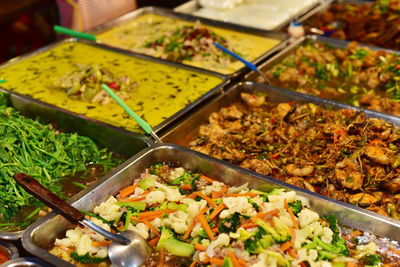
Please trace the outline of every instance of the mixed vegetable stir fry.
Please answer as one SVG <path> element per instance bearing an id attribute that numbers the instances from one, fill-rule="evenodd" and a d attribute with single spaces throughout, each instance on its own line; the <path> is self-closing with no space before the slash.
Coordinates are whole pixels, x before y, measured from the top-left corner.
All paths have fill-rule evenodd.
<path id="1" fill-rule="evenodd" d="M 346 109 L 340 110 L 333 110 L 317 106 L 311 103 L 273 103 L 266 101 L 265 95 L 257 95 L 241 92 L 241 102 L 234 103 L 210 115 L 209 124 L 200 126 L 199 133 L 189 145 L 191 148 L 252 170 L 315 192 L 389 216 L 399 219 L 400 191 L 400 128 L 379 119 L 365 117 L 364 113 Z"/>
<path id="2" fill-rule="evenodd" d="M 137 87 L 137 83 L 125 75 L 120 77 L 117 76 L 108 69 L 97 65 L 85 65 L 77 64 L 78 70 L 73 72 L 68 73 L 54 82 L 53 86 L 58 89 L 65 90 L 69 97 L 87 101 L 94 103 L 99 103 L 105 105 L 111 102 L 112 98 L 102 89 L 101 84 L 107 84 L 123 100 L 130 98 L 130 94 L 135 87 Z"/>
<path id="3" fill-rule="evenodd" d="M 62 184 L 66 178 L 70 178 L 78 173 L 84 177 L 83 172 L 90 170 L 96 166 L 105 172 L 120 163 L 121 161 L 111 157 L 111 153 L 105 150 L 100 150 L 90 138 L 73 133 L 61 133 L 53 129 L 51 125 L 44 125 L 37 121 L 29 119 L 19 114 L 19 112 L 6 105 L 5 96 L 0 93 L 0 215 L 0 231 L 16 231 L 24 228 L 44 212 L 43 204 L 27 193 L 16 183 L 12 176 L 16 173 L 21 172 L 28 173 L 51 191 L 62 196 L 67 197 Z M 99 173 L 95 171 L 94 176 L 86 175 L 87 183 L 97 178 Z M 79 184 L 69 186 L 76 187 L 75 191 L 79 192 L 85 184 Z"/>
<path id="4" fill-rule="evenodd" d="M 149 49 L 146 50 L 149 54 L 159 56 L 164 59 L 181 62 L 184 60 L 191 61 L 212 61 L 227 66 L 236 60 L 214 46 L 212 42 L 217 42 L 222 45 L 230 47 L 228 41 L 223 37 L 218 35 L 197 21 L 194 25 L 185 25 L 176 27 L 175 31 L 166 33 L 157 38 L 157 39 L 146 42 L 144 46 Z M 235 50 L 233 47 L 229 49 Z"/>
<path id="5" fill-rule="evenodd" d="M 275 65 L 267 73 L 273 85 L 281 86 L 305 93 L 342 101 L 358 106 L 363 106 L 378 111 L 396 115 L 400 115 L 400 54 L 379 50 L 372 50 L 367 47 L 359 47 L 357 43 L 353 42 L 343 49 L 334 48 L 327 44 L 310 40 L 306 40 L 304 44 L 296 48 L 294 52 Z"/>
<path id="6" fill-rule="evenodd" d="M 368 3 L 334 3 L 330 5 L 330 8 L 313 16 L 305 22 L 306 27 L 309 31 L 313 27 L 324 31 L 327 36 L 339 39 L 346 40 L 357 41 L 361 43 L 397 50 L 400 48 L 400 29 L 398 26 L 400 22 L 400 0 L 378 0 Z"/>
<path id="7" fill-rule="evenodd" d="M 104 202 L 94 208 L 93 212 L 86 212 L 89 218 L 106 229 L 116 231 L 133 230 L 140 234 L 155 250 L 143 266 L 238 266 L 324 266 L 328 267 L 377 266 L 387 262 L 399 263 L 397 243 L 389 241 L 383 247 L 376 236 L 356 230 L 346 229 L 342 231 L 336 218 L 330 215 L 322 216 L 308 208 L 307 200 L 297 196 L 294 191 L 286 192 L 282 189 L 274 189 L 268 193 L 248 188 L 246 184 L 236 187 L 232 187 L 203 175 L 191 172 L 180 167 L 172 167 L 166 164 L 159 163 L 149 167 L 132 185 L 122 189 L 116 197 L 111 196 Z M 96 263 L 105 266 L 110 264 L 107 258 L 107 246 L 111 243 L 88 229 L 79 227 L 68 230 L 65 238 L 57 239 L 51 252 L 76 264 Z"/>

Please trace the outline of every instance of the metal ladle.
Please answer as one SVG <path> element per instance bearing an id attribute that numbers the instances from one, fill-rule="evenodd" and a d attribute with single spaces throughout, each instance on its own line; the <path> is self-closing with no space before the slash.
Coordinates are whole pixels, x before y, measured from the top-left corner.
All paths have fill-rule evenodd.
<path id="1" fill-rule="evenodd" d="M 95 224 L 91 221 L 85 218 L 85 214 L 73 207 L 69 204 L 50 191 L 33 178 L 23 173 L 18 173 L 14 175 L 14 177 L 18 184 L 28 192 L 51 208 L 56 212 L 75 224 L 78 223 L 88 228 L 112 241 L 108 249 L 109 259 L 114 266 L 128 266 L 136 267 L 141 265 L 149 257 L 151 250 L 146 241 L 138 234 L 133 231 L 126 231 L 115 234 L 110 232 Z"/>

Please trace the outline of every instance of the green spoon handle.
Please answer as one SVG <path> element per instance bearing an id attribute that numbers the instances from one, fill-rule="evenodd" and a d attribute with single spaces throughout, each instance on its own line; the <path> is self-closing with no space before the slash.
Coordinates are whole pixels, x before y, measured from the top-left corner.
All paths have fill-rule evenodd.
<path id="1" fill-rule="evenodd" d="M 91 40 L 92 41 L 96 41 L 96 36 L 91 34 L 81 32 L 69 29 L 58 25 L 54 25 L 53 29 L 57 32 L 75 37 L 83 39 Z"/>
<path id="2" fill-rule="evenodd" d="M 106 84 L 102 84 L 102 88 L 122 107 L 140 126 L 144 129 L 147 134 L 151 134 L 153 131 L 150 125 L 145 121 L 141 118 L 122 101 Z"/>

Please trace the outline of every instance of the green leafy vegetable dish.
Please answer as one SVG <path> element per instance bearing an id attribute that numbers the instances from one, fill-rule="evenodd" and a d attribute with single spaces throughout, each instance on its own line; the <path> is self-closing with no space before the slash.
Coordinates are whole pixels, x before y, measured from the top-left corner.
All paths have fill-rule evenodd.
<path id="1" fill-rule="evenodd" d="M 301 266 L 330 267 L 375 266 L 390 262 L 400 263 L 398 244 L 389 240 L 384 243 L 373 235 L 356 230 L 339 227 L 337 217 L 330 215 L 321 216 L 309 208 L 307 199 L 297 196 L 295 192 L 282 189 L 274 189 L 268 193 L 248 188 L 247 184 L 236 187 L 229 186 L 206 176 L 188 171 L 181 167 L 174 167 L 164 164 L 158 163 L 145 170 L 133 184 L 121 190 L 117 196 L 112 196 L 95 207 L 93 212 L 85 212 L 93 222 L 111 231 L 133 230 L 142 236 L 155 250 L 143 266 L 216 266 L 233 267 L 250 266 L 256 267 L 273 266 Z M 110 265 L 108 258 L 108 247 L 110 241 L 86 228 L 78 227 L 67 231 L 64 238 L 57 239 L 50 252 L 72 263 L 82 266 L 87 264 Z"/>
<path id="2" fill-rule="evenodd" d="M 47 213 L 47 208 L 43 204 L 27 193 L 14 181 L 13 174 L 20 172 L 27 173 L 53 192 L 65 198 L 69 197 L 78 192 L 106 172 L 121 162 L 105 149 L 100 150 L 90 138 L 73 133 L 63 133 L 56 131 L 53 127 L 25 117 L 13 108 L 6 105 L 6 96 L 1 92 L 0 97 L 0 224 L 0 230 L 10 232 L 22 230 L 39 217 Z"/>

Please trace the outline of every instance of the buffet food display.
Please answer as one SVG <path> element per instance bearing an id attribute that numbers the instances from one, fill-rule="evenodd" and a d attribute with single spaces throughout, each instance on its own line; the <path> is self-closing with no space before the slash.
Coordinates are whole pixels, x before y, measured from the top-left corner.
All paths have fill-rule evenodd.
<path id="1" fill-rule="evenodd" d="M 337 1 L 328 6 L 328 8 L 319 12 L 304 22 L 307 28 L 310 32 L 314 32 L 313 28 L 323 31 L 329 37 L 345 40 L 357 41 L 361 43 L 397 50 L 400 48 L 400 33 L 398 27 L 400 20 L 400 10 L 398 0 L 381 0 L 368 2 L 354 1 L 348 1 Z"/>
<path id="2" fill-rule="evenodd" d="M 400 264 L 400 89 L 399 2 L 394 0 L 365 3 L 350 1 L 225 0 L 221 1 L 200 0 L 188 2 L 175 10 L 181 13 L 155 7 L 142 8 L 90 30 L 97 42 L 66 39 L 0 65 L 0 239 L 22 239 L 23 249 L 55 266 L 112 266 L 108 249 L 111 241 L 54 213 L 19 186 L 12 177 L 17 173 L 24 172 L 80 210 L 94 223 L 113 233 L 131 230 L 139 234 L 153 250 L 142 266 L 237 267 L 247 266 L 354 267 L 392 267 Z M 326 35 L 295 38 L 281 32 L 270 32 L 304 15 L 301 20 L 306 31 Z M 149 137 L 104 89 L 105 85 L 155 130 Z M 214 41 L 257 66 L 259 70 L 216 48 Z M 151 139 L 155 132 L 167 144 L 157 144 Z M 11 259 L 0 247 L 0 262 Z"/>
<path id="3" fill-rule="evenodd" d="M 328 42 L 323 41 L 327 39 L 315 40 L 311 36 L 292 49 L 288 50 L 277 59 L 262 68 L 269 78 L 271 84 L 279 87 L 288 88 L 300 92 L 325 98 L 337 100 L 357 106 L 365 107 L 376 111 L 388 113 L 398 116 L 400 112 L 398 85 L 400 56 L 397 52 L 373 49 L 352 42 L 342 48 Z M 262 80 L 262 76 L 257 79 Z"/>
<path id="4" fill-rule="evenodd" d="M 274 0 L 260 0 L 226 1 L 213 1 L 201 0 L 199 1 L 190 1 L 174 9 L 177 10 L 176 11 L 195 15 L 201 17 L 237 24 L 268 30 L 277 30 L 305 13 L 314 7 L 317 7 L 323 1 L 313 0 L 300 1 L 286 0 L 282 0 L 278 1 Z"/>
<path id="5" fill-rule="evenodd" d="M 101 83 L 106 83 L 140 116 L 153 126 L 159 126 L 174 119 L 174 115 L 183 110 L 192 108 L 199 98 L 210 96 L 216 92 L 224 82 L 223 78 L 214 74 L 185 68 L 171 64 L 163 64 L 150 59 L 146 59 L 127 55 L 108 50 L 91 44 L 71 40 L 57 44 L 41 52 L 0 67 L 0 76 L 8 81 L 2 87 L 11 91 L 27 95 L 42 101 L 87 117 L 135 132 L 141 132 L 140 127 L 127 115 L 123 109 L 100 88 Z"/>
<path id="6" fill-rule="evenodd" d="M 97 39 L 106 44 L 156 57 L 178 62 L 193 66 L 218 72 L 224 74 L 234 74 L 245 66 L 240 62 L 219 50 L 212 43 L 217 42 L 239 54 L 245 59 L 249 61 L 255 61 L 262 57 L 280 43 L 282 39 L 264 32 L 263 36 L 253 34 L 248 30 L 227 29 L 215 26 L 208 25 L 203 24 L 199 21 L 190 22 L 179 16 L 161 12 L 156 9 L 154 11 L 142 12 L 142 14 L 137 12 L 126 18 L 120 21 L 110 22 L 108 26 L 101 27 L 92 30 L 96 35 Z"/>

